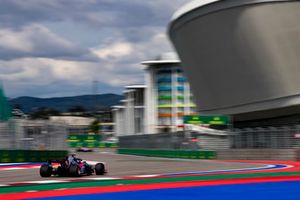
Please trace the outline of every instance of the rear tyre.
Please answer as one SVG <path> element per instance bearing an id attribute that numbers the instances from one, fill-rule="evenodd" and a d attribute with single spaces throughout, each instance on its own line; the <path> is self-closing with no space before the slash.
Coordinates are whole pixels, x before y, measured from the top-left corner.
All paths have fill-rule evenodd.
<path id="1" fill-rule="evenodd" d="M 97 163 L 95 166 L 95 171 L 96 175 L 104 175 L 105 173 L 105 167 L 103 163 Z"/>
<path id="2" fill-rule="evenodd" d="M 75 177 L 79 176 L 79 167 L 76 165 L 71 165 L 69 169 L 69 172 L 70 176 L 75 176 Z"/>
<path id="3" fill-rule="evenodd" d="M 46 164 L 43 164 L 40 168 L 40 176 L 43 177 L 50 177 L 52 174 L 52 167 Z"/>

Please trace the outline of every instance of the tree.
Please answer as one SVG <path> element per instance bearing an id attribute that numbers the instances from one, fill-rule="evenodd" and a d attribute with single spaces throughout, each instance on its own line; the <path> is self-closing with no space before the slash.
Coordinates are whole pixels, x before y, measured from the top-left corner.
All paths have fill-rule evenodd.
<path id="1" fill-rule="evenodd" d="M 98 133 L 100 128 L 99 122 L 97 119 L 95 120 L 91 123 L 89 127 L 90 131 L 91 132 L 97 134 Z"/>
<path id="2" fill-rule="evenodd" d="M 74 105 L 76 106 L 73 106 L 67 110 L 70 112 L 79 112 L 83 113 L 87 111 L 86 110 L 83 106 L 79 105 Z"/>
<path id="3" fill-rule="evenodd" d="M 33 119 L 49 119 L 50 116 L 56 116 L 60 115 L 60 112 L 52 108 L 49 108 L 41 107 L 39 108 L 35 111 L 36 112 L 31 113 L 30 117 Z"/>
<path id="4" fill-rule="evenodd" d="M 22 110 L 22 105 L 20 104 L 15 104 L 14 103 L 13 108 L 16 109 Z"/>

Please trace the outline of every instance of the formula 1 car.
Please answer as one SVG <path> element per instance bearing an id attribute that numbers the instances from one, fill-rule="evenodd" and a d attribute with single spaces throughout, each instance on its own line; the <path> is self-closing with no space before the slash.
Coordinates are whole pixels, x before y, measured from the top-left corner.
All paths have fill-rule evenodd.
<path id="1" fill-rule="evenodd" d="M 69 163 L 68 159 L 58 160 L 49 160 L 47 164 L 45 164 L 41 165 L 40 170 L 40 176 L 43 177 L 50 177 L 51 175 L 64 176 L 69 176 L 76 177 L 86 175 L 90 175 L 94 174 L 99 175 L 104 175 L 106 172 L 107 174 L 104 163 L 98 163 L 95 165 L 91 165 L 82 160 L 82 159 L 77 158 L 70 162 Z"/>
<path id="2" fill-rule="evenodd" d="M 93 152 L 93 149 L 89 148 L 82 147 L 80 148 L 79 148 L 75 151 L 80 152 Z"/>

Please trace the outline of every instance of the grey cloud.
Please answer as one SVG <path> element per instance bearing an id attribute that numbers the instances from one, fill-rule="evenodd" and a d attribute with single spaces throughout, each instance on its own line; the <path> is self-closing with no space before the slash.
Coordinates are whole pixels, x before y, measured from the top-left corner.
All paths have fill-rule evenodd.
<path id="1" fill-rule="evenodd" d="M 2 0 L 0 8 L 0 25 L 3 27 L 18 27 L 46 20 L 56 21 L 63 20 L 63 15 L 59 15 L 52 13 L 51 15 L 51 11 L 56 11 L 56 13 L 60 13 L 59 11 L 61 7 L 56 1 L 49 1 L 29 0 Z"/>
<path id="2" fill-rule="evenodd" d="M 102 42 L 110 42 L 119 37 L 123 38 L 127 41 L 135 43 L 147 42 L 148 38 L 159 28 L 164 31 L 169 19 L 176 8 L 189 0 L 156 0 L 148 1 L 132 0 L 128 1 L 112 0 L 53 0 L 49 1 L 33 0 L 2 0 L 0 10 L 0 27 L 7 27 L 17 32 L 33 24 L 37 24 L 47 22 L 58 22 L 63 23 L 67 21 L 76 24 L 81 24 L 81 26 L 74 26 L 79 29 L 89 29 L 85 34 L 89 34 L 93 37 L 97 37 L 98 32 Z M 68 59 L 97 61 L 96 57 L 90 53 L 88 49 L 78 45 L 72 44 L 68 40 L 61 37 L 55 37 L 38 29 L 32 36 L 31 40 L 34 44 L 32 52 L 25 52 L 4 48 L 0 46 L 0 59 L 12 59 L 18 57 L 47 57 Z M 77 30 L 67 30 L 64 34 L 57 32 L 66 38 Z M 74 43 L 76 37 L 82 37 L 75 34 L 72 38 Z M 104 33 L 108 30 L 114 35 Z M 90 30 L 91 26 L 96 31 Z"/>
<path id="3" fill-rule="evenodd" d="M 76 5 L 71 9 L 75 10 L 84 8 L 87 12 L 80 14 L 76 12 L 71 13 L 70 17 L 74 20 L 88 24 L 94 27 L 110 26 L 114 27 L 118 26 L 123 28 L 126 27 L 139 27 L 141 28 L 147 26 L 165 26 L 173 13 L 175 8 L 184 3 L 188 0 L 154 0 L 150 1 L 132 0 L 128 1 L 112 0 L 108 1 L 102 0 L 97 0 L 92 4 L 86 4 L 86 2 L 79 0 Z"/>
<path id="4" fill-rule="evenodd" d="M 5 66 L 4 64 L 4 67 L 0 61 L 0 70 L 2 75 L 8 75 L 18 73 L 24 69 L 20 66 L 10 67 Z"/>
<path id="5" fill-rule="evenodd" d="M 90 51 L 79 46 L 53 33 L 45 27 L 40 25 L 30 25 L 17 30 L 15 29 L 4 29 L 0 30 L 0 59 L 6 60 L 9 59 L 13 59 L 23 57 L 40 57 L 57 58 L 61 58 L 79 60 L 97 60 L 97 58 L 92 55 Z"/>
<path id="6" fill-rule="evenodd" d="M 25 95 L 42 97 L 59 96 L 67 96 L 91 93 L 92 80 L 99 80 L 99 93 L 112 92 L 121 93 L 125 84 L 143 83 L 144 74 L 143 67 L 139 63 L 144 60 L 152 59 L 162 52 L 171 50 L 172 48 L 164 34 L 166 30 L 166 26 L 174 11 L 182 4 L 189 0 L 154 0 L 148 1 L 132 0 L 16 0 L 0 0 L 0 78 L 4 81 L 7 96 L 13 97 Z M 105 58 L 96 57 L 90 49 L 97 48 L 109 49 L 111 45 L 118 42 L 129 43 L 132 49 L 132 53 L 116 55 L 112 53 Z M 1 31 L 6 31 L 13 40 L 1 41 Z M 40 57 L 50 58 L 49 61 L 39 62 Z M 79 76 L 77 78 L 67 74 L 71 72 L 79 71 L 73 76 Z M 67 66 L 68 70 L 60 70 Z M 17 66 L 25 66 L 27 71 L 22 67 Z M 69 26 L 63 27 L 66 23 Z"/>
<path id="7" fill-rule="evenodd" d="M 128 1 L 112 0 L 53 0 L 49 1 L 33 0 L 2 0 L 0 10 L 0 25 L 4 26 L 15 27 L 46 21 L 56 21 L 71 20 L 75 22 L 80 22 L 89 24 L 93 26 L 114 26 L 136 26 L 157 25 L 161 25 L 171 18 L 169 17 L 175 9 L 188 0 L 156 0 L 148 1 L 132 0 Z"/>

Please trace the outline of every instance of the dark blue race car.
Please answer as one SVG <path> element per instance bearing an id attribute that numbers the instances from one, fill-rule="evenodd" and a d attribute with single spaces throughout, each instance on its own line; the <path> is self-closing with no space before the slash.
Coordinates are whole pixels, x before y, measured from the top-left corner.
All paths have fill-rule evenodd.
<path id="1" fill-rule="evenodd" d="M 94 174 L 99 175 L 103 175 L 107 172 L 105 166 L 105 164 L 100 162 L 95 165 L 91 165 L 79 158 L 77 158 L 73 156 L 69 156 L 64 159 L 60 160 L 50 160 L 45 164 L 41 165 L 40 170 L 40 176 L 43 177 L 49 177 L 53 175 L 60 176 L 69 176 L 76 177 L 86 175 L 90 175 Z"/>

